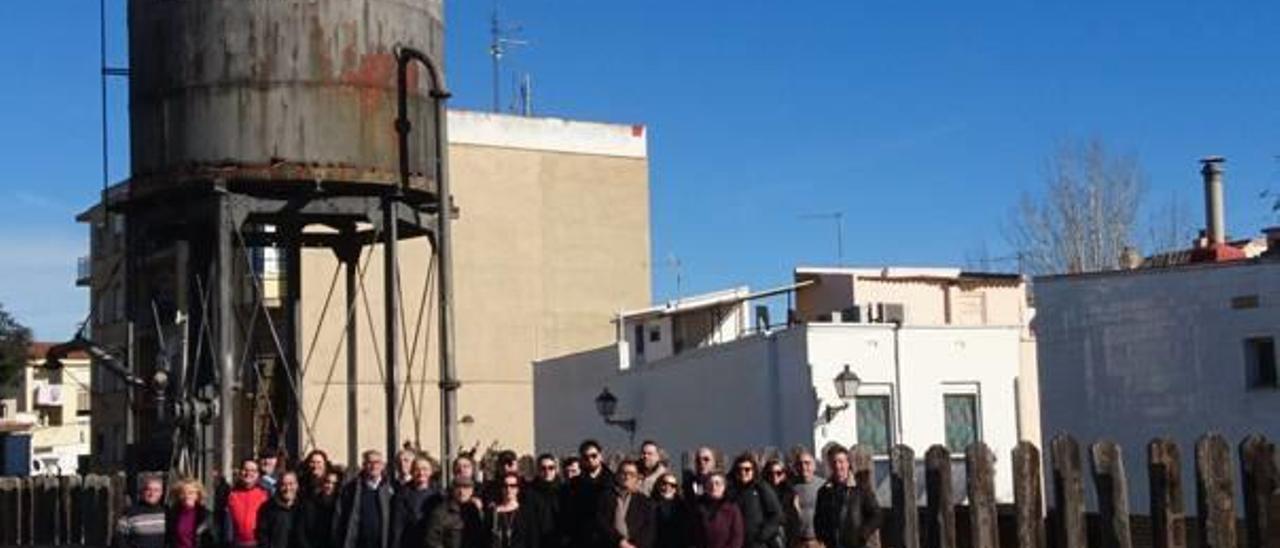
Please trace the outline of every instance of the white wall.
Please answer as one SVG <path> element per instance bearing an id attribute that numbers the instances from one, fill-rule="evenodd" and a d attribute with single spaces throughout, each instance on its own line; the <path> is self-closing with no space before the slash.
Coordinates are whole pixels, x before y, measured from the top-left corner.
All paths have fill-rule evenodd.
<path id="1" fill-rule="evenodd" d="M 895 383 L 893 326 L 882 324 L 812 324 L 691 351 L 668 359 L 617 372 L 617 348 L 612 347 L 535 364 L 535 406 L 536 444 L 540 450 L 566 451 L 588 436 L 598 438 L 609 448 L 628 444 L 624 431 L 604 425 L 594 408 L 594 398 L 606 384 L 619 399 L 618 418 L 636 417 L 638 424 L 637 441 L 652 437 L 674 453 L 706 444 L 734 452 L 748 448 L 805 446 L 818 449 L 833 440 L 849 446 L 857 442 L 853 408 L 839 414 L 829 426 L 817 421 L 821 404 L 839 404 L 832 381 L 847 362 L 866 383 Z M 1008 455 L 1017 441 L 1017 408 L 1013 391 L 1021 353 L 1018 327 L 944 328 L 906 327 L 900 331 L 901 386 L 902 432 L 898 440 L 914 447 L 920 459 L 931 444 L 945 443 L 943 393 L 968 390 L 980 392 L 982 439 L 990 445 L 998 458 L 997 493 L 1001 501 L 1012 500 Z M 888 387 L 864 386 L 862 394 L 886 391 Z M 949 387 L 945 382 L 969 382 L 965 387 Z"/>
<path id="2" fill-rule="evenodd" d="M 1010 452 L 1018 441 L 1016 400 L 1014 390 L 1020 363 L 1019 329 L 1012 327 L 903 327 L 898 334 L 899 368 L 894 366 L 894 327 L 885 324 L 841 325 L 810 324 L 809 331 L 809 361 L 818 396 L 826 403 L 839 404 L 833 380 L 847 362 L 863 382 L 859 395 L 893 395 L 901 416 L 901 428 L 893 441 L 911 446 L 920 460 L 931 445 L 945 443 L 943 398 L 945 394 L 979 394 L 980 435 L 997 457 L 996 491 L 1000 501 L 1012 501 L 1011 471 L 1008 466 Z M 857 443 L 855 413 L 852 407 L 838 415 L 832 423 L 816 429 L 814 445 L 820 448 L 832 441 L 847 445 Z M 892 394 L 893 388 L 875 384 L 898 385 L 897 394 Z"/>
<path id="3" fill-rule="evenodd" d="M 1243 340 L 1248 337 L 1271 336 L 1280 341 L 1280 262 L 1248 262 L 1235 265 L 1210 265 L 1087 276 L 1044 278 L 1036 281 L 1038 350 L 1040 367 L 1043 430 L 1046 441 L 1060 432 L 1070 432 L 1084 446 L 1104 437 L 1122 444 L 1130 474 L 1130 504 L 1140 513 L 1148 509 L 1147 482 L 1134 472 L 1145 468 L 1145 445 L 1156 436 L 1170 436 L 1180 444 L 1184 485 L 1189 498 L 1194 488 L 1192 469 L 1195 439 L 1213 429 L 1235 444 L 1249 433 L 1259 432 L 1274 440 L 1280 437 L 1280 390 L 1247 388 Z M 1232 309 L 1231 299 L 1256 294 L 1259 307 L 1250 309 Z"/>

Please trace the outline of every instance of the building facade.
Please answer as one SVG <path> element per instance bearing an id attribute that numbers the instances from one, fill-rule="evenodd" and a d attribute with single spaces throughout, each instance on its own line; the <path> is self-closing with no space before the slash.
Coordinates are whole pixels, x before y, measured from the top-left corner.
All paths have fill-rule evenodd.
<path id="1" fill-rule="evenodd" d="M 820 449 L 832 443 L 859 444 L 873 451 L 879 467 L 887 466 L 887 450 L 899 442 L 916 448 L 920 457 L 931 444 L 945 444 L 958 454 L 973 441 L 985 441 L 997 455 L 1007 455 L 1020 439 L 1039 439 L 1038 427 L 1022 410 L 1035 406 L 1034 354 L 1028 354 L 1026 288 L 1020 276 L 964 273 L 956 269 L 798 269 L 793 286 L 754 294 L 739 290 L 692 298 L 616 317 L 621 335 L 614 345 L 538 363 L 535 368 L 538 449 L 564 452 L 586 437 L 595 437 L 617 448 L 651 437 L 674 451 L 690 451 L 704 443 L 727 451 L 802 446 Z M 719 326 L 714 337 L 685 340 L 679 350 L 637 361 L 634 336 L 645 334 L 646 356 L 666 332 L 649 326 L 666 323 Z M 755 323 L 731 319 L 746 313 L 745 303 L 786 293 L 793 295 L 792 321 L 769 326 L 758 309 Z M 634 433 L 606 424 L 595 407 L 595 399 L 605 388 L 618 400 L 614 421 L 634 419 Z M 834 380 L 847 369 L 860 380 L 853 394 L 841 399 Z M 997 488 L 1002 501 L 1012 499 L 1009 471 L 998 468 Z M 982 309 L 949 306 L 948 298 L 981 295 Z M 950 307 L 968 311 L 950 316 L 940 313 Z"/>
<path id="2" fill-rule="evenodd" d="M 91 426 L 90 421 L 92 383 L 89 356 L 76 352 L 61 361 L 63 367 L 59 369 L 42 368 L 46 351 L 51 345 L 47 343 L 33 343 L 29 353 L 29 364 L 11 384 L 0 388 L 0 436 L 29 436 L 30 450 L 29 470 L 33 475 L 54 474 L 75 474 L 79 470 L 80 460 L 90 454 L 91 442 Z"/>
<path id="3" fill-rule="evenodd" d="M 650 289 L 647 133 L 645 127 L 458 111 L 449 112 L 449 166 L 457 216 L 454 222 L 454 299 L 460 435 L 464 448 L 494 443 L 525 450 L 533 445 L 532 361 L 607 344 L 616 334 L 608 321 L 614 311 L 648 303 Z M 301 382 L 294 387 L 303 424 L 304 447 L 323 447 L 338 461 L 355 461 L 347 449 L 350 435 L 359 449 L 385 447 L 385 394 L 381 350 L 383 260 L 380 246 L 368 246 L 360 259 L 360 294 L 356 311 L 349 319 L 345 310 L 339 260 L 328 250 L 303 250 L 301 330 L 306 351 Z M 435 298 L 429 242 L 420 238 L 402 242 L 399 251 L 405 330 L 402 344 L 400 438 L 438 454 L 440 411 Z M 89 275 L 83 276 L 97 305 L 92 331 L 96 341 L 123 348 L 129 334 L 122 314 L 112 316 L 110 302 L 124 275 L 117 267 L 122 240 L 96 207 L 80 216 L 93 227 Z M 96 453 L 108 467 L 126 458 L 126 440 L 139 434 L 128 422 L 125 386 L 108 382 L 102 405 L 95 403 Z M 358 365 L 355 384 L 347 383 L 345 328 L 348 321 L 356 324 Z M 261 252 L 263 284 L 273 288 L 270 248 Z M 354 406 L 359 422 L 348 424 L 348 406 Z M 251 454 L 255 447 L 238 447 L 237 455 Z"/>

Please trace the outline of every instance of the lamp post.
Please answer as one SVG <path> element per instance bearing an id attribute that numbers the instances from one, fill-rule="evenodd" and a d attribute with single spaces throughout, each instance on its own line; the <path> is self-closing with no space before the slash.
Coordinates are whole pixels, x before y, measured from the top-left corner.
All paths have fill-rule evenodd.
<path id="1" fill-rule="evenodd" d="M 636 429 L 636 419 L 632 418 L 622 419 L 617 419 L 613 418 L 616 412 L 618 399 L 606 387 L 602 391 L 595 399 L 595 403 L 597 411 L 603 419 L 606 424 L 619 427 L 628 432 L 631 444 L 634 445 L 634 437 Z"/>
<path id="2" fill-rule="evenodd" d="M 850 364 L 845 364 L 842 370 L 833 380 L 836 393 L 843 403 L 836 405 L 827 404 L 822 412 L 826 423 L 830 424 L 839 413 L 849 408 L 851 400 L 855 398 L 859 387 L 862 383 L 860 377 L 852 371 Z"/>

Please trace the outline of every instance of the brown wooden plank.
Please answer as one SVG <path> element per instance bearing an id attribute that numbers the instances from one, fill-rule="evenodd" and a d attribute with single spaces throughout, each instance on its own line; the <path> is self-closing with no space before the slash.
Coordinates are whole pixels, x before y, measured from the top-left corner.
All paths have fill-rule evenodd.
<path id="1" fill-rule="evenodd" d="M 19 544 L 20 525 L 22 510 L 20 501 L 22 485 L 18 478 L 10 477 L 0 477 L 0 546 L 13 546 Z"/>
<path id="2" fill-rule="evenodd" d="M 1133 548 L 1130 530 L 1130 516 L 1128 500 L 1127 478 L 1124 466 L 1122 450 L 1115 442 L 1104 440 L 1095 443 L 1090 447 L 1091 465 L 1098 501 L 1098 508 L 1102 519 L 1101 536 L 1101 548 Z"/>
<path id="3" fill-rule="evenodd" d="M 999 548 L 999 536 L 994 486 L 994 457 L 988 446 L 980 441 L 969 446 L 966 452 L 966 465 L 967 487 L 969 502 L 970 548 Z"/>
<path id="4" fill-rule="evenodd" d="M 1044 515 L 1043 506 L 1040 452 L 1035 445 L 1027 441 L 1021 441 L 1012 452 L 1016 533 L 1016 547 L 1021 548 L 1045 548 Z"/>
<path id="5" fill-rule="evenodd" d="M 1185 521 L 1185 512 L 1179 448 L 1173 440 L 1166 438 L 1157 438 L 1148 443 L 1148 470 L 1150 505 L 1150 510 L 1152 517 L 1152 548 L 1186 548 L 1187 544 Z"/>
<path id="6" fill-rule="evenodd" d="M 1204 548 L 1237 548 L 1236 520 L 1231 449 L 1227 442 L 1221 435 L 1210 433 L 1200 438 L 1196 445 L 1197 509 L 1199 528 L 1199 547 Z"/>
<path id="7" fill-rule="evenodd" d="M 1247 437 L 1240 444 L 1239 451 L 1246 533 L 1246 545 L 1250 548 L 1264 548 L 1269 539 L 1280 537 L 1280 530 L 1272 529 L 1270 511 L 1270 504 L 1273 492 L 1278 488 L 1275 458 L 1276 454 L 1275 445 L 1264 436 L 1255 434 Z"/>
<path id="8" fill-rule="evenodd" d="M 1051 442 L 1051 459 L 1052 463 L 1056 522 L 1055 533 L 1058 548 L 1087 548 L 1084 493 L 1079 446 L 1075 439 L 1068 435 L 1058 435 Z"/>
<path id="9" fill-rule="evenodd" d="M 915 461 L 914 451 L 907 445 L 896 445 L 891 452 L 891 485 L 893 516 L 891 525 L 893 536 L 901 548 L 920 548 L 919 515 L 916 496 Z"/>
<path id="10" fill-rule="evenodd" d="M 850 451 L 850 462 L 852 471 L 857 484 L 866 486 L 874 494 L 876 482 L 874 463 L 872 450 L 860 445 L 855 445 Z M 867 548 L 878 548 L 882 545 L 878 530 L 866 542 Z"/>
<path id="11" fill-rule="evenodd" d="M 927 519 L 925 524 L 925 548 L 956 548 L 956 527 L 952 488 L 951 460 L 949 451 L 944 445 L 934 445 L 928 449 L 925 456 L 927 509 Z"/>

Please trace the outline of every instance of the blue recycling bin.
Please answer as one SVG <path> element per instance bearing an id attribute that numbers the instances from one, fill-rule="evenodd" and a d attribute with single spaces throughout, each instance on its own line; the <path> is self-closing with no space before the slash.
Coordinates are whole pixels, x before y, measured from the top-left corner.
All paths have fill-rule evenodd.
<path id="1" fill-rule="evenodd" d="M 31 436 L 27 434 L 4 433 L 0 435 L 0 476 L 29 476 L 31 461 Z"/>

